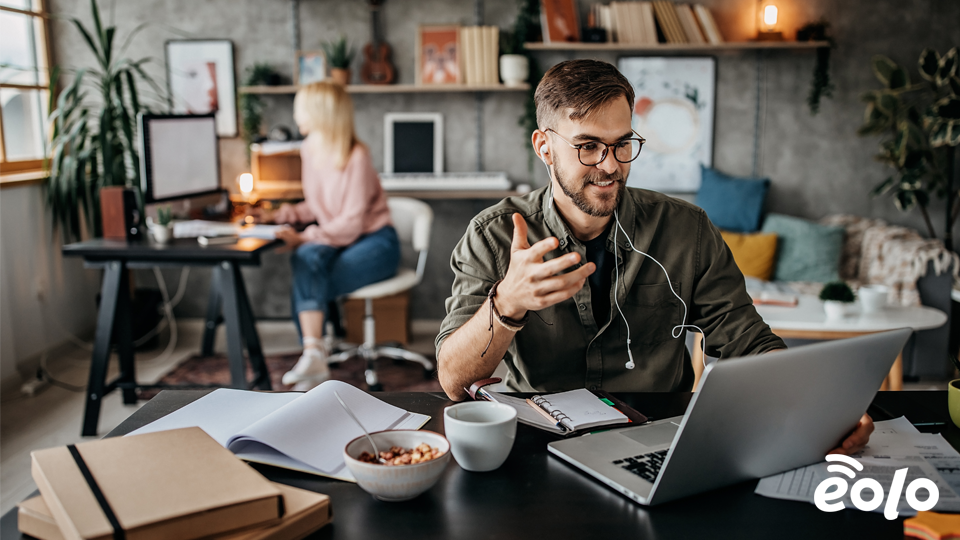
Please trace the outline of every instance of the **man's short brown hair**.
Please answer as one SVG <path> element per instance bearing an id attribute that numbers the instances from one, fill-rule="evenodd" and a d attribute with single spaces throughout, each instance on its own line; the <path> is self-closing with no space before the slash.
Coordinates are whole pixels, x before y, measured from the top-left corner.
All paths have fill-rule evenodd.
<path id="1" fill-rule="evenodd" d="M 542 129 L 554 127 L 565 109 L 572 109 L 568 119 L 577 120 L 585 118 L 596 109 L 611 100 L 624 96 L 632 112 L 635 96 L 631 83 L 613 66 L 606 62 L 587 59 L 578 59 L 561 62 L 548 70 L 538 85 L 534 97 L 538 127 Z"/>

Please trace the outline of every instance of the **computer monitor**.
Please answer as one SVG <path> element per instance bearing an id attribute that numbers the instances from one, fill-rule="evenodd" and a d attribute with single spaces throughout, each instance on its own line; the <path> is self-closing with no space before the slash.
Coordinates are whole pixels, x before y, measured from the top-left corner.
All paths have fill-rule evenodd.
<path id="1" fill-rule="evenodd" d="M 220 184 L 218 142 L 214 113 L 199 115 L 166 115 L 138 114 L 141 185 L 145 203 L 152 203 L 216 193 L 222 191 Z"/>

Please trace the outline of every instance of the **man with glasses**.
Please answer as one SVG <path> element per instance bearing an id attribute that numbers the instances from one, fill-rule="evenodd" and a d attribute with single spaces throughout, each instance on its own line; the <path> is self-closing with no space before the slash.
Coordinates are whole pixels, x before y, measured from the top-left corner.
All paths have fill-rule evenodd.
<path id="1" fill-rule="evenodd" d="M 698 207 L 662 194 L 625 186 L 632 163 L 639 157 L 644 139 L 632 130 L 633 88 L 611 64 L 593 60 L 570 60 L 554 66 L 544 75 L 535 93 L 538 128 L 532 135 L 533 146 L 551 174 L 551 185 L 520 197 L 510 197 L 473 218 L 450 261 L 455 278 L 442 327 L 436 341 L 440 382 L 450 399 L 462 400 L 473 382 L 490 377 L 502 359 L 508 368 L 506 384 L 515 391 L 551 392 L 582 388 L 616 391 L 690 391 L 695 377 L 684 335 L 693 325 L 704 332 L 707 355 L 724 358 L 762 353 L 786 347 L 758 315 L 745 289 L 744 279 L 720 234 Z M 874 426 L 867 415 L 838 451 L 851 453 L 865 445 Z"/>

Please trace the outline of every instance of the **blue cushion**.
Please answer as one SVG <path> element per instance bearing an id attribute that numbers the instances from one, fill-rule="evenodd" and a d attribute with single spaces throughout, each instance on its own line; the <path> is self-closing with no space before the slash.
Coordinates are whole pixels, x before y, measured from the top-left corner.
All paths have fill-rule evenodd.
<path id="1" fill-rule="evenodd" d="M 770 179 L 743 179 L 732 177 L 701 165 L 702 173 L 701 185 L 695 203 L 703 209 L 713 224 L 723 230 L 749 233 L 757 231 L 760 227 L 765 199 L 770 183 Z"/>
<path id="2" fill-rule="evenodd" d="M 780 281 L 800 281 L 827 282 L 839 280 L 839 264 L 845 232 L 844 227 L 820 225 L 800 218 L 777 214 L 769 214 L 763 225 L 763 232 L 778 234 L 777 261 L 773 279 Z"/>

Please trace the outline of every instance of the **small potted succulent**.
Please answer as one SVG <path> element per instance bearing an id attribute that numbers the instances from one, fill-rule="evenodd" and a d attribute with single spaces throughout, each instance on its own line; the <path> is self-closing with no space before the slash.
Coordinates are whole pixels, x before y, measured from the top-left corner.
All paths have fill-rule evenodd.
<path id="1" fill-rule="evenodd" d="M 157 208 L 157 220 L 148 222 L 148 227 L 156 242 L 160 244 L 165 244 L 169 242 L 172 237 L 172 211 L 170 206 L 166 206 Z"/>
<path id="2" fill-rule="evenodd" d="M 322 47 L 329 63 L 331 67 L 330 75 L 332 80 L 344 86 L 349 84 L 351 77 L 351 72 L 349 67 L 355 52 L 348 46 L 346 37 L 341 36 L 338 40 L 324 43 Z"/>
<path id="3" fill-rule="evenodd" d="M 826 313 L 827 319 L 839 319 L 844 317 L 847 313 L 848 307 L 852 305 L 856 298 L 854 293 L 848 284 L 842 281 L 838 281 L 825 284 L 818 297 L 824 302 L 824 309 Z"/>

